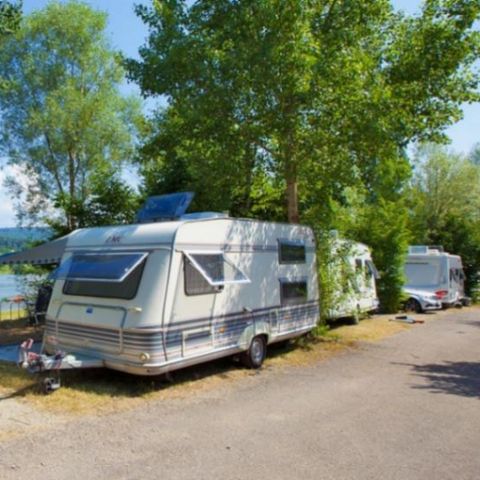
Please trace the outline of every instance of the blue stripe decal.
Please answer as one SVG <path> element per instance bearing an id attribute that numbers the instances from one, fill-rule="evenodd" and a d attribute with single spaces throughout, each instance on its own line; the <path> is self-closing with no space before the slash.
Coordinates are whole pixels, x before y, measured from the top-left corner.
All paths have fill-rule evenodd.
<path id="1" fill-rule="evenodd" d="M 280 307 L 274 307 L 259 309 L 251 313 L 239 312 L 210 318 L 206 317 L 179 322 L 166 329 L 165 336 L 166 347 L 169 360 L 185 357 L 189 357 L 203 352 L 231 346 L 237 346 L 246 329 L 255 322 L 263 321 L 269 326 L 270 334 L 273 338 L 278 335 L 305 329 L 314 325 L 318 319 L 319 307 L 318 302 L 310 302 L 299 305 Z M 58 326 L 59 344 L 82 345 L 82 341 L 87 340 L 89 349 L 118 348 L 123 344 L 123 355 L 135 355 L 139 352 L 149 352 L 163 360 L 163 333 L 146 328 L 141 331 L 137 327 L 134 331 L 88 326 L 59 321 Z M 56 321 L 48 319 L 46 323 L 46 335 L 56 335 Z M 204 329 L 196 333 L 197 328 Z"/>

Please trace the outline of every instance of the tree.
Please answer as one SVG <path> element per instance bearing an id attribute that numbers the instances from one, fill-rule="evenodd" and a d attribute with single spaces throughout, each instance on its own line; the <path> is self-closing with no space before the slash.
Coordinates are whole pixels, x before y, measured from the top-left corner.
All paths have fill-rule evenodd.
<path id="1" fill-rule="evenodd" d="M 328 173 L 327 181 L 319 185 L 323 197 L 329 198 L 334 191 L 359 181 L 371 182 L 383 162 L 404 163 L 402 151 L 411 140 L 438 137 L 443 126 L 458 119 L 460 102 L 476 100 L 477 78 L 470 69 L 478 52 L 478 37 L 472 26 L 479 13 L 478 1 L 429 0 L 425 5 L 421 17 L 395 15 L 389 1 L 381 0 L 369 3 L 320 1 L 310 2 L 272 0 L 261 2 L 199 1 L 190 6 L 184 1 L 154 2 L 153 8 L 137 7 L 137 12 L 151 30 L 148 44 L 140 49 L 141 61 L 127 60 L 130 78 L 138 82 L 145 95 L 166 95 L 171 113 L 157 117 L 158 129 L 152 143 L 167 146 L 162 164 L 181 160 L 181 164 L 196 164 L 203 173 L 192 180 L 200 182 L 211 171 L 230 172 L 248 187 L 249 175 L 238 175 L 234 168 L 242 164 L 240 171 L 253 171 L 266 163 L 272 173 L 281 177 L 286 191 L 288 220 L 296 222 L 300 219 L 302 196 L 312 192 L 299 192 L 299 185 L 310 186 L 309 172 Z M 170 130 L 172 116 L 176 118 L 173 138 L 177 138 L 177 147 L 164 137 L 164 127 Z"/>
<path id="2" fill-rule="evenodd" d="M 14 3 L 4 0 L 0 0 L 0 48 L 2 48 L 2 42 L 18 28 L 20 22 L 21 16 L 21 3 Z M 0 89 L 5 88 L 5 81 L 0 74 Z"/>
<path id="3" fill-rule="evenodd" d="M 130 78 L 138 82 L 144 95 L 165 95 L 168 104 L 154 119 L 152 133 L 143 152 L 147 184 L 162 188 L 183 185 L 202 192 L 202 204 L 219 205 L 232 212 L 241 211 L 279 214 L 292 223 L 300 221 L 328 230 L 337 225 L 335 210 L 351 208 L 346 193 L 349 188 L 360 192 L 364 202 L 360 217 L 373 228 L 369 231 L 356 222 L 341 234 L 353 233 L 379 250 L 373 254 L 381 264 L 391 262 L 393 270 L 384 276 L 382 291 L 390 309 L 398 304 L 402 283 L 401 267 L 408 236 L 406 229 L 406 205 L 402 199 L 411 169 L 405 151 L 410 141 L 442 139 L 443 128 L 459 119 L 461 102 L 478 100 L 478 75 L 473 66 L 479 51 L 479 39 L 474 27 L 480 8 L 477 0 L 427 0 L 420 15 L 411 17 L 395 13 L 389 0 L 376 0 L 371 2 L 275 0 L 237 2 L 202 0 L 192 3 L 175 0 L 165 0 L 150 7 L 137 7 L 137 12 L 150 29 L 148 43 L 140 49 L 141 60 L 125 61 Z M 267 187 L 270 208 L 257 208 L 259 181 Z M 380 219 L 395 230 L 391 235 L 383 235 Z M 282 197 L 286 200 L 284 209 L 278 200 Z"/>
<path id="4" fill-rule="evenodd" d="M 83 203 L 79 201 L 71 201 L 70 197 L 58 196 L 54 205 L 76 219 L 78 228 L 125 224 L 133 223 L 141 202 L 142 198 L 134 189 L 127 185 L 113 166 L 106 166 L 91 174 L 89 181 L 89 196 Z M 60 221 L 49 221 L 55 237 L 62 236 L 70 232 L 65 224 Z"/>
<path id="5" fill-rule="evenodd" d="M 0 39 L 5 36 L 14 32 L 18 27 L 20 22 L 21 16 L 21 2 L 13 2 L 4 0 L 0 0 Z"/>
<path id="6" fill-rule="evenodd" d="M 414 242 L 418 244 L 442 245 L 448 252 L 461 255 L 467 278 L 466 288 L 469 292 L 477 280 L 477 276 L 480 269 L 480 166 L 473 163 L 469 159 L 453 153 L 438 145 L 425 145 L 418 150 L 415 157 L 415 169 L 409 194 L 410 228 Z"/>
<path id="7" fill-rule="evenodd" d="M 476 165 L 480 166 L 480 143 L 477 143 L 473 148 L 469 156 L 470 161 Z"/>
<path id="8" fill-rule="evenodd" d="M 111 171 L 133 155 L 137 128 L 141 119 L 139 101 L 134 98 L 123 98 L 119 93 L 118 88 L 124 74 L 117 55 L 111 48 L 105 38 L 106 14 L 95 11 L 81 2 L 72 1 L 65 4 L 53 1 L 47 7 L 24 18 L 17 32 L 7 38 L 0 53 L 0 76 L 7 81 L 6 88 L 0 90 L 0 113 L 2 117 L 0 144 L 0 151 L 23 176 L 8 179 L 13 194 L 24 192 L 17 200 L 17 213 L 32 221 L 37 219 L 60 224 L 67 232 L 77 228 L 82 222 L 77 212 L 91 204 L 92 178 L 98 171 Z"/>

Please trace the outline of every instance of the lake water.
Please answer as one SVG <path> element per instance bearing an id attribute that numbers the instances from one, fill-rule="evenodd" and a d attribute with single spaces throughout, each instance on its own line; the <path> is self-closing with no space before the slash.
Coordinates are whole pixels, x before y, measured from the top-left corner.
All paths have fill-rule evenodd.
<path id="1" fill-rule="evenodd" d="M 12 297 L 18 294 L 20 294 L 21 290 L 20 285 L 18 280 L 18 276 L 14 275 L 0 275 L 0 300 Z"/>

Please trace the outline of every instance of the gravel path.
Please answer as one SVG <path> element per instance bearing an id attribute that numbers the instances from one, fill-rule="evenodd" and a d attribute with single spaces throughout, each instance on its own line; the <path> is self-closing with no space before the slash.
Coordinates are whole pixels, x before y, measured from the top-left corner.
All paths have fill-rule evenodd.
<path id="1" fill-rule="evenodd" d="M 358 350 L 348 351 L 327 361 L 301 368 L 269 369 L 211 390 L 198 392 L 187 398 L 163 401 L 149 401 L 134 410 L 101 417 L 90 416 L 72 420 L 46 418 L 45 429 L 32 428 L 28 436 L 0 437 L 0 476 L 1 480 L 34 478 L 103 479 L 243 479 L 247 478 L 302 479 L 478 479 L 480 470 L 480 349 L 480 310 L 472 309 L 444 312 L 435 319 L 377 343 L 363 345 Z M 8 411 L 5 405 L 18 405 L 17 401 L 4 400 L 0 402 L 0 412 Z M 24 418 L 40 413 L 29 410 Z"/>

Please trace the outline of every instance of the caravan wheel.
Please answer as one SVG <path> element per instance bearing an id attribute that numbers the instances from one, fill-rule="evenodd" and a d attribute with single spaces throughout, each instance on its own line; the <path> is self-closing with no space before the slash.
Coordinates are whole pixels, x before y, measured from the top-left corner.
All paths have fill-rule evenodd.
<path id="1" fill-rule="evenodd" d="M 253 338 L 251 343 L 249 349 L 241 355 L 241 360 L 242 364 L 248 368 L 257 369 L 261 367 L 265 358 L 266 354 L 266 341 L 264 336 L 259 335 Z"/>

